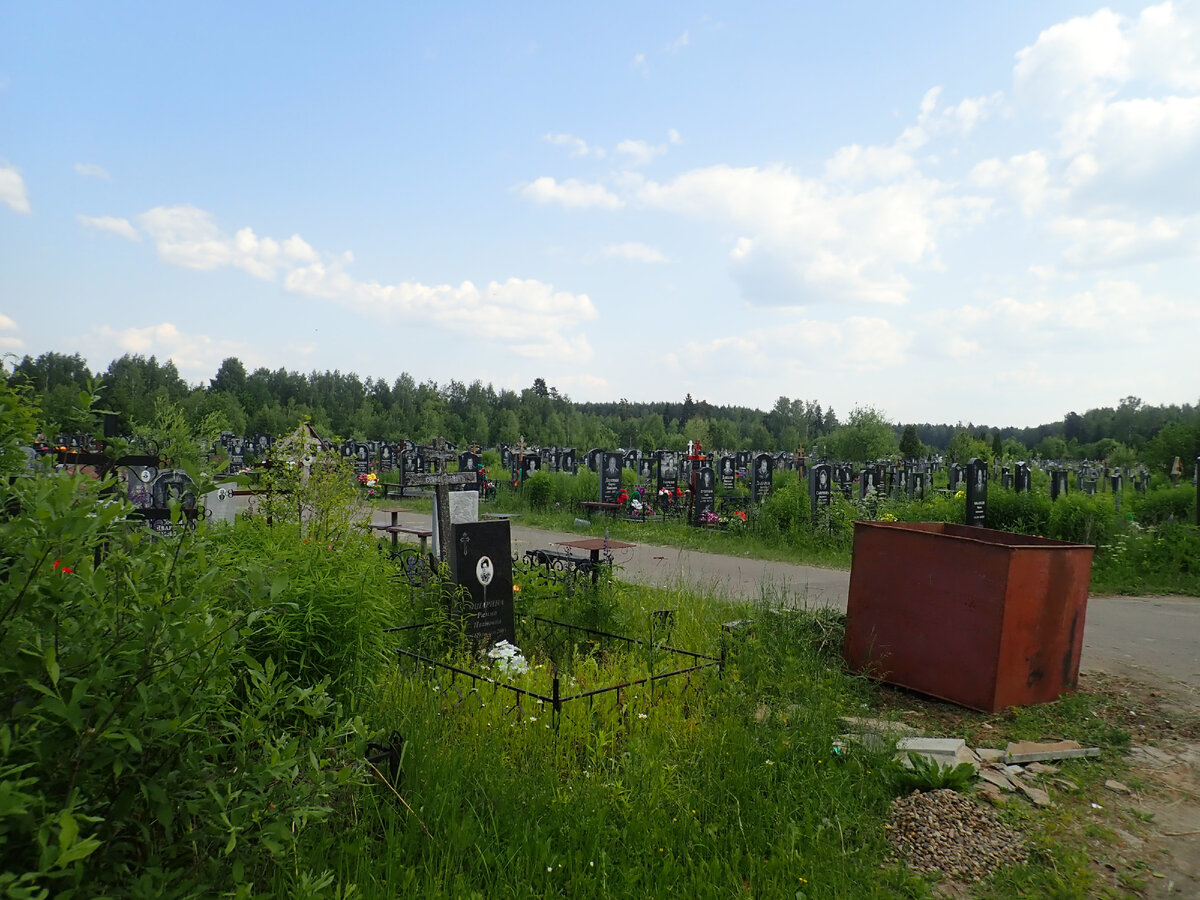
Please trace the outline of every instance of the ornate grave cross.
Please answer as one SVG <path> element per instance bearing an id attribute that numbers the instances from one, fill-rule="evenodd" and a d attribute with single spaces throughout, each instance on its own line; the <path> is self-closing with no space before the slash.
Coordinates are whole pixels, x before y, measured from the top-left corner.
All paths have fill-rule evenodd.
<path id="1" fill-rule="evenodd" d="M 432 486 L 434 490 L 434 513 L 436 520 L 439 558 L 444 561 L 448 555 L 447 543 L 450 537 L 450 514 L 449 489 L 451 485 L 470 484 L 477 484 L 477 472 L 448 472 L 447 461 L 458 458 L 455 453 L 447 449 L 446 442 L 442 437 L 433 441 L 433 449 L 427 454 L 428 468 L 427 473 L 412 473 L 406 477 L 404 484 L 414 486 Z"/>

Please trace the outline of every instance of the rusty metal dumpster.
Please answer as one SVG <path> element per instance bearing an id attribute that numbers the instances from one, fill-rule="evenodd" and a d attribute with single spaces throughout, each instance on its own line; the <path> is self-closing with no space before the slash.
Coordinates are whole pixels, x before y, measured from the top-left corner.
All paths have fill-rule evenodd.
<path id="1" fill-rule="evenodd" d="M 870 677 L 989 713 L 1010 706 L 1048 702 L 1076 689 L 1094 547 L 1000 531 L 946 523 L 857 522 L 855 528 L 844 651 L 847 667 Z"/>

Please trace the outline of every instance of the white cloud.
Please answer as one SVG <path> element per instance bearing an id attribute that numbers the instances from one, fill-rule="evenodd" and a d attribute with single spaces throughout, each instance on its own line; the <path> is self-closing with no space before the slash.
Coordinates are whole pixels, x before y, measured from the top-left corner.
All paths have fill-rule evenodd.
<path id="1" fill-rule="evenodd" d="M 660 145 L 654 146 L 643 140 L 626 139 L 620 142 L 615 149 L 616 154 L 626 157 L 631 165 L 640 166 L 645 165 L 666 152 L 666 146 Z"/>
<path id="2" fill-rule="evenodd" d="M 553 145 L 567 148 L 569 157 L 574 158 L 591 156 L 602 158 L 606 155 L 603 148 L 595 147 L 590 147 L 586 141 L 576 136 L 563 133 L 548 133 L 542 136 L 542 140 Z"/>
<path id="3" fill-rule="evenodd" d="M 912 172 L 916 169 L 916 162 L 910 153 L 895 146 L 863 146 L 855 144 L 839 148 L 826 164 L 825 170 L 827 179 L 854 181 L 874 180 L 889 181 Z"/>
<path id="4" fill-rule="evenodd" d="M 474 336 L 482 334 L 506 344 L 511 352 L 525 357 L 589 360 L 594 354 L 585 336 L 574 337 L 562 333 L 598 315 L 588 295 L 557 291 L 540 281 L 511 278 L 503 282 L 491 282 L 483 292 L 467 280 L 457 287 L 406 282 L 392 285 L 356 281 L 338 265 L 313 264 L 293 270 L 285 280 L 288 291 L 334 300 L 362 314 L 418 323 L 426 322 L 453 332 Z"/>
<path id="5" fill-rule="evenodd" d="M 687 46 L 690 42 L 688 30 L 685 30 L 675 39 L 668 43 L 666 49 L 670 52 L 676 52 Z"/>
<path id="6" fill-rule="evenodd" d="M 1102 9 L 1088 17 L 1078 17 L 1043 30 L 1033 45 L 1025 47 L 1016 54 L 1014 82 L 1018 94 L 1032 97 L 1053 108 L 1072 105 L 1082 99 L 1091 100 L 1110 92 L 1114 86 L 1125 81 L 1130 75 L 1130 48 L 1122 29 L 1124 18 L 1108 9 Z"/>
<path id="7" fill-rule="evenodd" d="M 976 97 L 964 98 L 956 104 L 937 109 L 943 88 L 938 85 L 926 92 L 920 104 L 917 127 L 921 133 L 928 135 L 968 135 L 983 121 L 989 117 L 991 113 L 999 104 L 1003 96 L 1001 92 Z"/>
<path id="8" fill-rule="evenodd" d="M 552 177 L 544 176 L 520 188 L 520 195 L 529 201 L 542 205 L 556 204 L 572 209 L 598 208 L 611 210 L 620 208 L 625 204 L 620 198 L 601 185 L 585 183 L 575 179 L 568 179 L 560 183 Z"/>
<path id="9" fill-rule="evenodd" d="M 141 241 L 141 236 L 127 218 L 107 216 L 100 216 L 96 217 L 79 214 L 75 217 L 81 225 L 119 235 L 131 241 Z"/>
<path id="10" fill-rule="evenodd" d="M 906 303 L 911 286 L 897 266 L 936 263 L 936 230 L 945 225 L 970 221 L 984 202 L 971 198 L 950 198 L 940 183 L 919 177 L 858 192 L 837 190 L 817 179 L 805 178 L 780 165 L 768 168 L 715 166 L 689 171 L 666 183 L 642 182 L 637 189 L 638 200 L 648 206 L 666 209 L 689 217 L 712 220 L 742 233 L 731 250 L 735 275 L 752 298 L 781 305 L 800 305 L 827 300 L 852 300 L 886 304 Z"/>
<path id="11" fill-rule="evenodd" d="M 682 143 L 682 138 L 679 132 L 676 129 L 672 128 L 668 130 L 668 142 L 671 144 L 678 144 Z"/>
<path id="12" fill-rule="evenodd" d="M 78 175 L 86 177 L 96 177 L 105 180 L 110 180 L 110 174 L 102 167 L 96 164 L 88 163 L 74 163 L 74 170 Z"/>
<path id="13" fill-rule="evenodd" d="M 185 380 L 195 381 L 210 377 L 224 359 L 235 356 L 251 367 L 263 360 L 263 354 L 247 343 L 192 333 L 184 333 L 173 323 L 163 322 L 140 328 L 115 329 L 105 324 L 93 330 L 93 340 L 98 340 L 104 349 L 115 357 L 125 353 L 151 355 L 172 360 Z"/>
<path id="14" fill-rule="evenodd" d="M 630 261 L 646 263 L 658 263 L 667 262 L 667 258 L 657 249 L 642 243 L 634 242 L 626 242 L 624 243 L 607 245 L 604 249 L 604 256 L 626 259 Z"/>
<path id="15" fill-rule="evenodd" d="M 646 57 L 644 53 L 637 53 L 631 60 L 630 65 L 632 69 L 639 72 L 644 75 L 648 75 L 649 69 Z"/>
<path id="16" fill-rule="evenodd" d="M 1035 150 L 1028 153 L 1011 157 L 1006 163 L 995 158 L 982 161 L 973 168 L 969 176 L 971 183 L 981 187 L 1003 190 L 1012 195 L 1026 216 L 1031 216 L 1040 210 L 1045 200 L 1049 184 L 1048 165 L 1046 158 L 1040 151 Z"/>
<path id="17" fill-rule="evenodd" d="M 250 227 L 242 228 L 231 238 L 220 230 L 209 213 L 190 205 L 156 207 L 137 217 L 141 227 L 155 242 L 160 256 L 169 263 L 187 268 L 209 270 L 224 266 L 235 266 L 260 279 L 273 280 L 279 270 L 301 262 L 314 262 L 318 257 L 312 249 L 298 234 L 281 241 L 268 237 L 258 237 Z"/>
<path id="18" fill-rule="evenodd" d="M 1196 242 L 1197 218 L 1185 221 L 1154 217 L 1144 223 L 1122 219 L 1060 216 L 1052 220 L 1048 227 L 1051 232 L 1069 241 L 1063 255 L 1068 264 L 1084 267 L 1109 267 L 1160 259 L 1180 254 L 1194 255 L 1199 248 Z"/>
<path id="19" fill-rule="evenodd" d="M 23 349 L 25 345 L 23 341 L 15 332 L 19 331 L 17 323 L 7 315 L 0 313 L 0 349 L 8 351 L 15 351 Z"/>
<path id="20" fill-rule="evenodd" d="M 10 208 L 19 213 L 27 214 L 31 213 L 31 207 L 29 203 L 24 181 L 19 171 L 13 166 L 0 162 L 0 202 L 7 204 Z"/>
<path id="21" fill-rule="evenodd" d="M 282 273 L 284 288 L 290 292 L 333 301 L 367 317 L 425 325 L 474 338 L 487 334 L 489 340 L 502 342 L 515 356 L 587 362 L 594 354 L 585 336 L 568 333 L 598 314 L 588 295 L 560 291 L 538 280 L 513 278 L 490 282 L 483 291 L 467 280 L 457 287 L 446 285 L 430 286 L 415 282 L 385 284 L 357 280 L 345 270 L 354 260 L 349 250 L 337 257 L 319 253 L 298 235 L 281 241 L 259 236 L 249 226 L 238 230 L 232 238 L 221 231 L 208 212 L 192 206 L 154 208 L 138 217 L 143 229 L 154 239 L 160 256 L 171 264 L 204 271 L 232 265 L 258 278 L 271 280 Z M 175 340 L 173 325 L 165 324 L 148 329 L 131 329 L 119 335 L 126 343 Z"/>

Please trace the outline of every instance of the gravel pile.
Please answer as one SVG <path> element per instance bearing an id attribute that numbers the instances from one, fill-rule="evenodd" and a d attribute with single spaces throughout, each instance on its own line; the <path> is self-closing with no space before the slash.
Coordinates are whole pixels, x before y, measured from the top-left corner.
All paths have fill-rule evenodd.
<path id="1" fill-rule="evenodd" d="M 887 835 L 899 857 L 914 870 L 921 873 L 940 872 L 948 878 L 973 881 L 987 877 L 1002 865 L 1025 862 L 1028 853 L 1020 836 L 1000 821 L 992 810 L 982 806 L 967 796 L 948 789 L 916 793 L 893 800 Z"/>

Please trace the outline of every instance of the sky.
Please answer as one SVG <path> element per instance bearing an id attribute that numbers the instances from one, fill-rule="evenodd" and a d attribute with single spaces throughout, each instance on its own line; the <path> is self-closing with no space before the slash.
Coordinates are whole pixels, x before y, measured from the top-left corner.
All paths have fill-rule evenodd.
<path id="1" fill-rule="evenodd" d="M 205 4 L 10 3 L 0 7 L 0 354 L 80 353 L 97 372 L 126 352 L 172 359 L 189 383 L 206 383 L 229 355 L 252 368 L 354 372 L 364 378 L 476 381 L 519 391 L 540 377 L 576 401 L 704 401 L 769 409 L 780 396 L 820 401 L 842 415 L 871 405 L 895 421 L 1031 426 L 1137 395 L 1148 404 L 1198 402 L 1200 382 L 1200 2 L 1109 5 L 1012 1 L 1007 3 Z"/>

